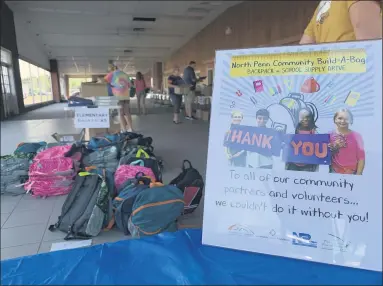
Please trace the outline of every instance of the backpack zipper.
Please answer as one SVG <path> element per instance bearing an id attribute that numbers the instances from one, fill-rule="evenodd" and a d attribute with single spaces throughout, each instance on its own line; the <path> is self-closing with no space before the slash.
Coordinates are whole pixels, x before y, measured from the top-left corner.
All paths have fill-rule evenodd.
<path id="1" fill-rule="evenodd" d="M 132 217 L 133 216 L 140 211 L 146 208 L 154 206 L 158 206 L 172 203 L 179 202 L 184 204 L 184 201 L 180 199 L 172 199 L 174 200 L 170 200 L 154 203 L 152 203 L 141 206 L 133 211 L 132 213 Z"/>

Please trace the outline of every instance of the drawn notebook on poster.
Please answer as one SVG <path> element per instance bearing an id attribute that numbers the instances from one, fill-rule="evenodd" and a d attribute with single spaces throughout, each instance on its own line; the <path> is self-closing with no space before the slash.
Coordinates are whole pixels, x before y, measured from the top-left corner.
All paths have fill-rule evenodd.
<path id="1" fill-rule="evenodd" d="M 357 103 L 360 98 L 361 94 L 357 92 L 351 91 L 350 91 L 345 100 L 345 104 L 346 104 L 351 107 L 354 107 Z"/>

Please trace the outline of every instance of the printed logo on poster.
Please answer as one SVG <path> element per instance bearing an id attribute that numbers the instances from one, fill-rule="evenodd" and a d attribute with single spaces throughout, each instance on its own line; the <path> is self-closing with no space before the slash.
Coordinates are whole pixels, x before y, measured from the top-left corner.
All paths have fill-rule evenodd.
<path id="1" fill-rule="evenodd" d="M 305 246 L 310 247 L 317 248 L 317 242 L 312 240 L 311 239 L 311 235 L 306 233 L 299 233 L 293 232 L 292 237 L 293 235 L 292 244 L 294 245 L 301 246 Z"/>
<path id="2" fill-rule="evenodd" d="M 247 226 L 239 224 L 235 224 L 228 227 L 228 229 L 229 233 L 238 235 L 249 236 L 254 236 L 254 232 Z"/>

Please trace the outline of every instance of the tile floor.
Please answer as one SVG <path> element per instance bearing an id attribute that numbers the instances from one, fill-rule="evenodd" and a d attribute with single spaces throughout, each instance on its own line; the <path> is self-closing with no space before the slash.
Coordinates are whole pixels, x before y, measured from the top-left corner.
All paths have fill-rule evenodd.
<path id="1" fill-rule="evenodd" d="M 1 196 L 1 260 L 41 253 L 50 251 L 52 243 L 63 241 L 65 234 L 59 231 L 51 232 L 47 229 L 49 225 L 55 223 L 66 196 L 52 197 L 44 199 L 34 198 L 28 195 L 13 197 Z M 208 135 L 208 123 L 200 121 L 187 121 L 179 125 L 172 124 L 172 113 L 157 112 L 146 116 L 133 116 L 134 125 L 137 131 L 153 138 L 156 155 L 162 157 L 164 161 L 164 182 L 171 180 L 179 173 L 183 159 L 189 159 L 195 167 L 205 176 Z M 22 119 L 1 122 L 1 155 L 11 154 L 19 142 L 45 141 L 54 142 L 51 136 L 54 132 L 65 133 L 71 133 L 75 130 L 73 126 L 73 120 L 62 115 L 55 119 L 36 119 L 45 118 L 47 113 L 63 112 L 64 104 L 55 104 L 31 112 Z M 108 232 L 103 232 L 97 237 L 93 239 L 93 244 L 97 244 L 116 241 L 129 238 L 114 228 Z M 193 214 L 183 217 L 180 224 L 198 226 L 202 226 L 203 203 Z M 26 120 L 29 118 L 35 118 L 35 120 Z M 41 114 L 45 114 L 42 118 Z"/>

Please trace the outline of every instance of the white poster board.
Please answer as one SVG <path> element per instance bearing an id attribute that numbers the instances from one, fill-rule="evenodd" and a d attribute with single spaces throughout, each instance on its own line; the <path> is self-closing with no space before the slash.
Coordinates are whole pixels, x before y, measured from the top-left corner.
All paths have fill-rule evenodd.
<path id="1" fill-rule="evenodd" d="M 371 41 L 220 51 L 216 53 L 214 87 L 209 141 L 203 229 L 203 244 L 351 267 L 382 271 L 382 40 Z"/>
<path id="2" fill-rule="evenodd" d="M 75 128 L 109 128 L 110 126 L 109 108 L 103 108 L 99 107 L 97 108 L 76 108 L 75 111 L 75 116 L 74 120 Z"/>

